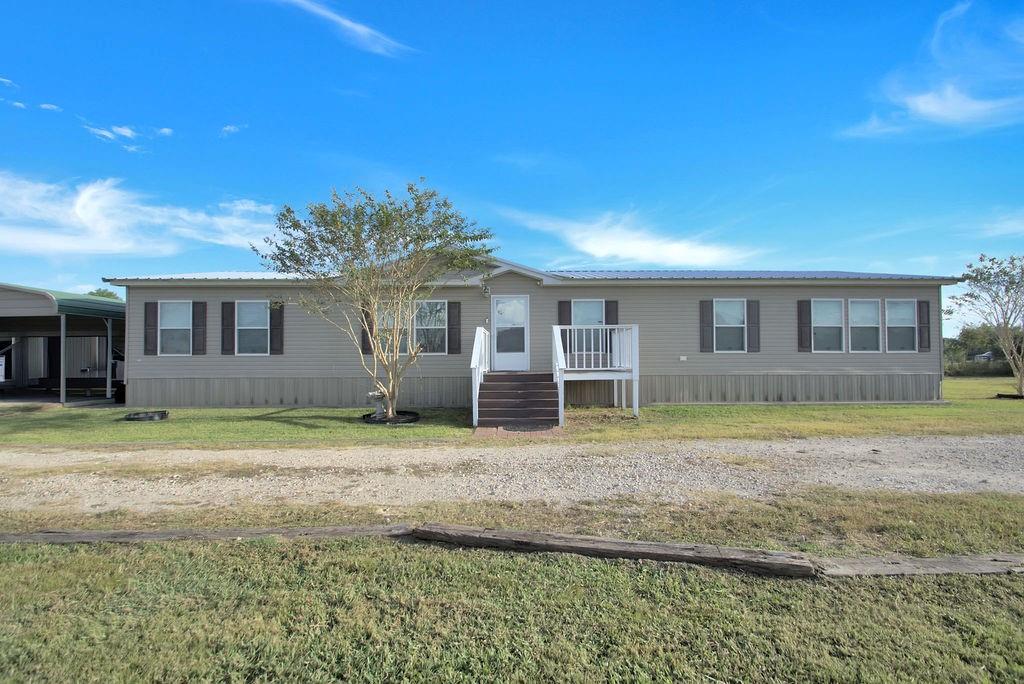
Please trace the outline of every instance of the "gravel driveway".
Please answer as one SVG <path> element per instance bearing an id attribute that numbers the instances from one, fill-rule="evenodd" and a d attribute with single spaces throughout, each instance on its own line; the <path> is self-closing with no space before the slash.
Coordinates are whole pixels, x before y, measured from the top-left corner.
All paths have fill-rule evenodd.
<path id="1" fill-rule="evenodd" d="M 485 500 L 573 502 L 614 497 L 629 497 L 680 501 L 702 492 L 731 492 L 744 497 L 760 497 L 807 485 L 832 485 L 845 488 L 932 492 L 997 491 L 1024 494 L 1024 437 L 894 437 L 763 441 L 716 440 L 691 442 L 602 445 L 536 444 L 504 447 L 328 449 L 162 450 L 124 451 L 0 450 L 0 510 L 23 510 L 50 505 L 91 512 L 123 508 L 146 512 L 173 507 L 288 502 L 400 505 L 431 501 Z"/>

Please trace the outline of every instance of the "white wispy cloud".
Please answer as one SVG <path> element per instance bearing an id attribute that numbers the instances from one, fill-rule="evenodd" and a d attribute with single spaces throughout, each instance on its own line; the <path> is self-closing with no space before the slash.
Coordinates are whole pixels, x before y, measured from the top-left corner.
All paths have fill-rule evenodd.
<path id="1" fill-rule="evenodd" d="M 226 124 L 222 127 L 220 133 L 222 137 L 226 137 L 237 133 L 241 131 L 242 129 L 248 127 L 244 125 Z"/>
<path id="2" fill-rule="evenodd" d="M 116 135 L 109 130 L 84 124 L 83 128 L 94 136 L 103 140 L 111 141 L 116 139 Z"/>
<path id="3" fill-rule="evenodd" d="M 20 109 L 25 109 L 27 108 L 26 104 L 20 101 L 12 101 L 11 104 L 14 107 Z"/>
<path id="4" fill-rule="evenodd" d="M 861 123 L 846 128 L 841 131 L 841 135 L 845 137 L 857 138 L 864 137 L 877 137 L 899 133 L 905 130 L 905 125 L 897 123 L 891 119 L 883 119 L 876 114 L 872 114 L 868 119 Z"/>
<path id="5" fill-rule="evenodd" d="M 0 242 L 7 254 L 60 255 L 85 255 L 108 254 L 158 256 L 178 253 L 190 241 L 246 248 L 274 231 L 274 206 L 243 199 L 222 203 L 211 209 L 197 209 L 155 202 L 143 195 L 125 188 L 120 179 L 108 178 L 76 184 L 43 182 L 0 170 Z"/>
<path id="6" fill-rule="evenodd" d="M 961 91 L 959 87 L 952 83 L 946 83 L 935 89 L 921 93 L 904 95 L 901 100 L 909 115 L 935 123 L 950 125 L 981 125 L 1007 123 L 1015 122 L 1024 112 L 1024 97 L 1009 97 L 982 99 L 973 97 Z"/>
<path id="7" fill-rule="evenodd" d="M 19 86 L 12 80 L 4 77 L 0 77 L 0 85 L 7 87 L 13 88 L 17 88 Z"/>
<path id="8" fill-rule="evenodd" d="M 130 139 L 134 139 L 138 135 L 135 130 L 128 126 L 113 126 L 109 129 L 117 135 L 123 137 Z"/>
<path id="9" fill-rule="evenodd" d="M 172 128 L 167 127 L 164 127 L 157 129 L 156 134 L 158 136 L 165 137 L 169 137 L 173 135 L 174 131 Z"/>
<path id="10" fill-rule="evenodd" d="M 292 6 L 328 22 L 338 29 L 347 42 L 364 51 L 384 56 L 392 57 L 411 50 L 411 48 L 368 26 L 348 18 L 339 13 L 324 3 L 311 0 L 275 0 L 278 2 Z"/>
<path id="11" fill-rule="evenodd" d="M 41 109 L 51 111 L 60 112 L 64 110 L 61 107 L 55 104 L 49 103 L 43 103 L 37 106 Z"/>
<path id="12" fill-rule="evenodd" d="M 527 228 L 555 235 L 573 250 L 605 264 L 651 265 L 673 267 L 694 267 L 705 268 L 737 265 L 758 254 L 759 250 L 705 241 L 701 239 L 661 234 L 643 224 L 635 212 L 619 212 L 609 211 L 588 219 L 572 219 L 499 207 L 499 212 L 507 219 Z"/>
<path id="13" fill-rule="evenodd" d="M 1018 210 L 1001 214 L 982 224 L 982 231 L 986 236 L 993 237 L 1007 237 L 1024 236 L 1024 210 Z"/>
<path id="14" fill-rule="evenodd" d="M 925 44 L 922 56 L 916 63 L 896 69 L 882 80 L 879 93 L 884 104 L 864 122 L 844 129 L 839 133 L 846 137 L 881 137 L 930 127 L 971 131 L 1024 123 L 1024 16 L 996 16 L 989 12 L 973 10 L 971 2 L 960 2 L 939 15 Z"/>

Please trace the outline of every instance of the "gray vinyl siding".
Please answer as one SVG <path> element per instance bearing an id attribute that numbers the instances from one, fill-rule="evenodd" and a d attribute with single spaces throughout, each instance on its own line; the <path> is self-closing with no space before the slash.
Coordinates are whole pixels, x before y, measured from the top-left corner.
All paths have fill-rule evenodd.
<path id="1" fill-rule="evenodd" d="M 639 324 L 642 404 L 663 401 L 860 401 L 932 400 L 938 397 L 941 378 L 941 315 L 938 285 L 677 285 L 673 284 L 541 286 L 536 280 L 508 272 L 487 282 L 492 295 L 517 294 L 530 295 L 530 370 L 551 371 L 551 326 L 557 322 L 557 301 L 576 299 L 613 299 L 619 301 L 619 324 Z M 180 405 L 214 403 L 209 397 L 223 397 L 222 405 L 363 405 L 368 385 L 356 346 L 336 328 L 289 303 L 284 310 L 284 354 L 277 356 L 244 357 L 220 355 L 220 301 L 286 298 L 290 286 L 272 283 L 249 286 L 164 285 L 129 286 L 126 348 L 129 402 L 137 406 L 181 401 Z M 882 299 L 884 349 L 884 299 L 927 299 L 931 304 L 931 351 L 911 353 L 807 353 L 797 352 L 796 300 L 813 298 Z M 479 286 L 439 289 L 431 298 L 461 301 L 461 354 L 423 356 L 407 376 L 409 402 L 424 406 L 466 405 L 469 401 L 469 371 L 475 327 L 490 327 L 490 299 Z M 191 357 L 164 357 L 143 355 L 143 301 L 188 300 L 207 302 L 207 355 Z M 699 301 L 719 297 L 760 300 L 760 352 L 745 354 L 700 353 L 699 348 Z M 588 383 L 568 383 L 568 398 L 590 396 L 594 403 L 607 403 L 608 383 L 587 390 Z M 885 380 L 890 375 L 924 376 L 919 379 Z M 161 379 L 175 379 L 176 383 L 137 382 Z M 820 377 L 806 380 L 784 379 L 804 375 Z M 734 375 L 730 381 L 701 380 Z M 759 376 L 780 376 L 780 380 L 763 380 Z M 843 380 L 844 376 L 864 376 L 857 380 Z"/>

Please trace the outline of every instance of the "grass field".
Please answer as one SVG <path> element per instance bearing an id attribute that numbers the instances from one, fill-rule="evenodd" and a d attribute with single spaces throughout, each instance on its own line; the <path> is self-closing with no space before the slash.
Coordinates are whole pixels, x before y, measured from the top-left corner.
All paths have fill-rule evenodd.
<path id="1" fill-rule="evenodd" d="M 371 540 L 318 542 L 265 540 L 230 543 L 171 543 L 136 546 L 0 546 L 0 680 L 275 679 L 389 681 L 564 680 L 841 681 L 1020 681 L 1024 676 L 1024 576 L 818 580 L 769 579 L 680 565 L 602 560 L 551 554 L 516 554 Z M 140 517 L 125 513 L 73 518 L 55 514 L 5 519 L 7 529 L 56 524 L 82 527 L 365 522 L 414 518 L 748 545 L 835 554 L 901 552 L 920 554 L 1024 550 L 1024 497 L 992 495 L 900 495 L 817 490 L 764 502 L 714 497 L 683 508 L 631 502 L 598 502 L 568 509 L 540 504 L 427 505 L 411 509 L 280 508 L 195 511 Z"/>
<path id="2" fill-rule="evenodd" d="M 590 442 L 707 438 L 740 438 L 763 439 L 827 436 L 902 435 L 1024 434 L 1024 402 L 991 399 L 997 391 L 1013 391 L 1009 379 L 949 378 L 944 383 L 947 405 L 668 405 L 643 407 L 640 421 L 613 409 L 573 408 L 567 412 L 567 430 L 556 439 Z M 125 408 L 71 408 L 0 405 L 0 445 L 161 445 L 225 447 L 256 444 L 352 446 L 382 444 L 480 443 L 468 426 L 468 412 L 461 410 L 428 410 L 419 424 L 393 427 L 368 426 L 358 419 L 364 409 L 288 408 L 242 409 L 173 409 L 171 421 L 159 423 L 128 423 L 122 420 Z M 521 442 L 538 437 L 520 436 Z"/>

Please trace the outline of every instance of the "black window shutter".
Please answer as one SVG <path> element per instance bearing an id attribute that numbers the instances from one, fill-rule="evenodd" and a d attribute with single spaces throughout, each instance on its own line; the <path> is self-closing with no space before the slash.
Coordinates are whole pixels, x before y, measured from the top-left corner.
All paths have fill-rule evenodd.
<path id="1" fill-rule="evenodd" d="M 144 355 L 157 355 L 158 351 L 158 302 L 144 302 Z M 59 373 L 53 375 L 59 375 Z"/>
<path id="2" fill-rule="evenodd" d="M 927 300 L 918 300 L 917 304 L 918 312 L 918 352 L 930 352 L 930 302 Z"/>
<path id="3" fill-rule="evenodd" d="M 207 350 L 207 302 L 192 301 L 192 355 L 205 355 Z"/>
<path id="4" fill-rule="evenodd" d="M 701 300 L 699 303 L 699 326 L 700 352 L 714 352 L 714 341 L 713 300 Z"/>
<path id="5" fill-rule="evenodd" d="M 797 300 L 797 322 L 798 344 L 798 352 L 810 352 L 812 345 L 811 316 L 811 300 Z"/>
<path id="6" fill-rule="evenodd" d="M 269 314 L 269 353 L 272 355 L 283 355 L 284 345 L 284 304 L 273 305 L 272 303 Z"/>
<path id="7" fill-rule="evenodd" d="M 614 300 L 605 300 L 604 307 L 604 323 L 607 325 L 618 325 L 619 321 L 618 314 L 618 301 Z"/>
<path id="8" fill-rule="evenodd" d="M 365 355 L 372 354 L 373 352 L 371 344 L 370 337 L 373 333 L 374 322 L 370 318 L 369 312 L 364 308 L 360 308 L 361 332 L 360 344 L 361 348 L 361 353 Z"/>
<path id="9" fill-rule="evenodd" d="M 234 301 L 225 301 L 221 303 L 221 355 L 235 355 L 235 305 Z"/>
<path id="10" fill-rule="evenodd" d="M 457 301 L 447 301 L 447 354 L 461 354 L 461 302 Z"/>
<path id="11" fill-rule="evenodd" d="M 571 301 L 561 300 L 557 302 L 557 325 L 572 325 L 572 305 Z M 567 330 L 560 331 L 563 351 L 567 353 L 569 334 Z"/>
<path id="12" fill-rule="evenodd" d="M 571 301 L 557 301 L 557 325 L 572 325 L 572 305 Z"/>
<path id="13" fill-rule="evenodd" d="M 760 311 L 759 300 L 747 300 L 746 305 L 747 333 L 747 352 L 755 353 L 760 351 Z"/>

